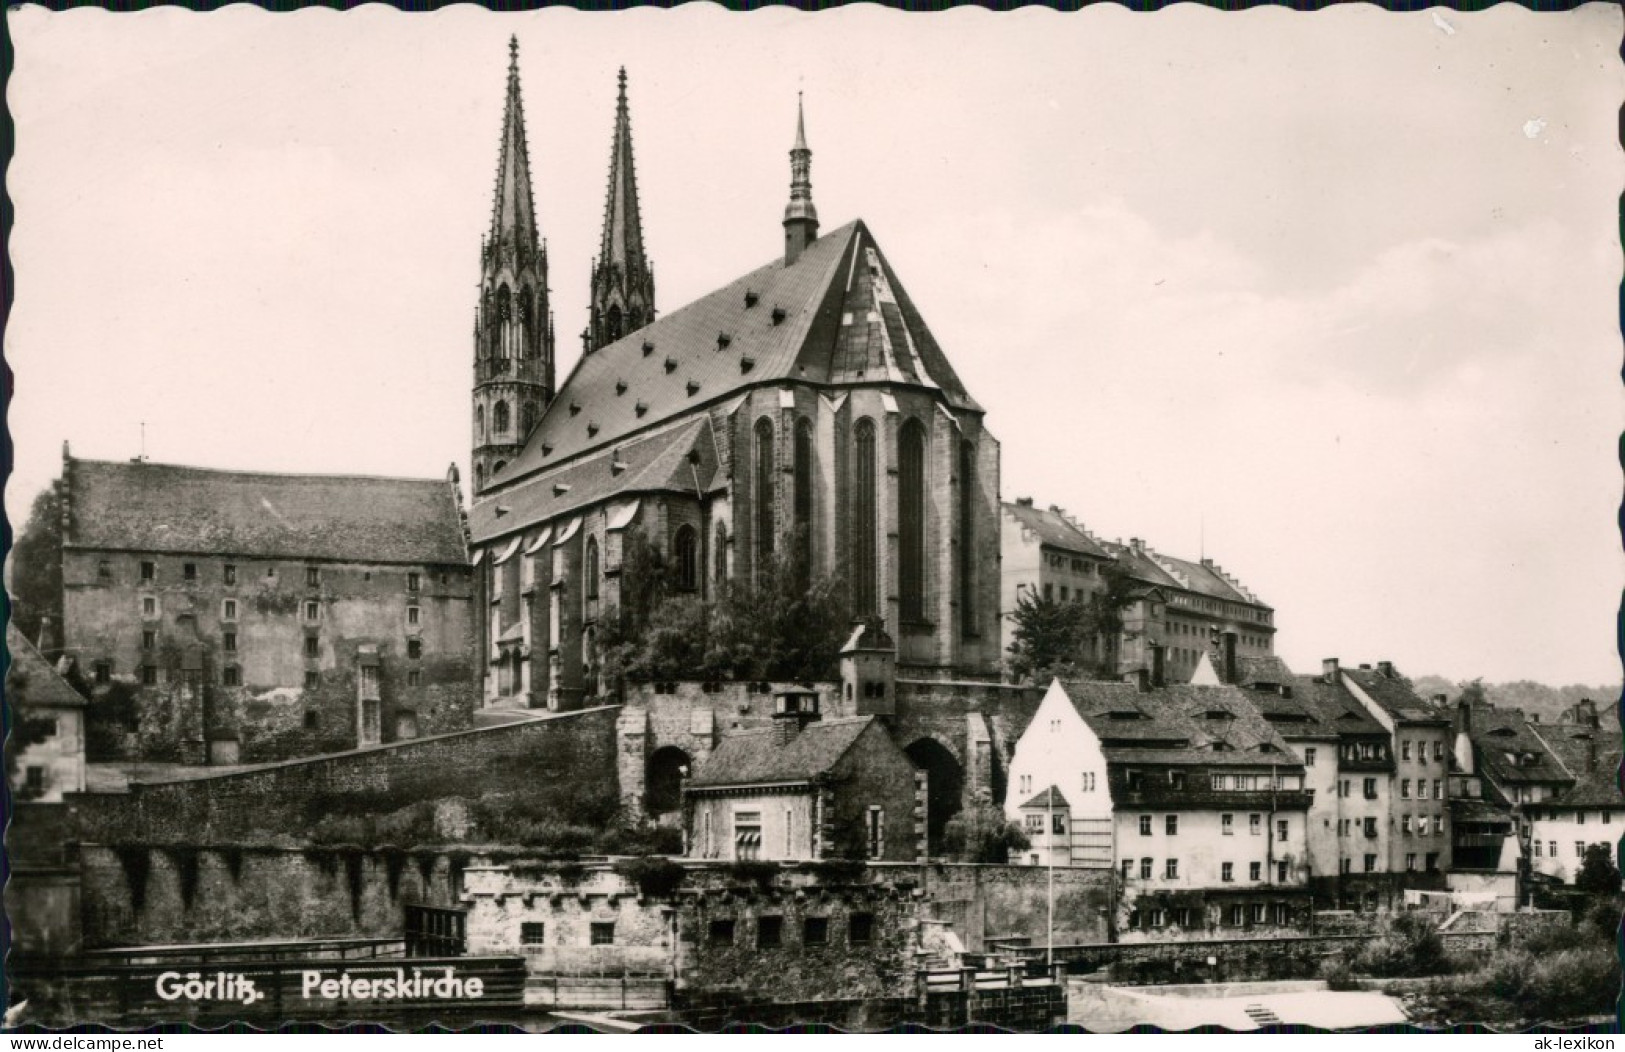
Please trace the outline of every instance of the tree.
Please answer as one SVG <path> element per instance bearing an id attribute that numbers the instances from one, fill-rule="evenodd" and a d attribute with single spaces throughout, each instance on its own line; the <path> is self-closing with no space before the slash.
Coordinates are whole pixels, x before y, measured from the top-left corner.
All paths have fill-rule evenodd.
<path id="1" fill-rule="evenodd" d="M 1100 574 L 1104 587 L 1079 600 L 1056 600 L 1029 592 L 1019 595 L 1013 616 L 1013 642 L 1009 648 L 1011 672 L 1019 679 L 1031 679 L 1041 682 L 1055 676 L 1066 677 L 1084 675 L 1109 678 L 1117 673 L 1112 655 L 1123 630 L 1123 610 L 1133 602 L 1134 580 L 1122 566 L 1112 562 L 1104 567 Z"/>
<path id="2" fill-rule="evenodd" d="M 1483 707 L 1488 704 L 1488 700 L 1485 687 L 1482 678 L 1476 678 L 1472 681 L 1459 684 L 1460 692 L 1457 697 L 1457 703 L 1466 702 L 1473 708 Z"/>
<path id="3" fill-rule="evenodd" d="M 11 555 L 9 590 L 13 605 L 13 621 L 25 637 L 38 641 L 42 619 L 48 615 L 61 625 L 62 561 L 61 505 L 57 485 L 53 484 L 36 496 L 23 532 L 16 538 Z"/>
<path id="4" fill-rule="evenodd" d="M 1595 898 L 1613 897 L 1619 894 L 1621 886 L 1621 874 L 1612 857 L 1608 846 L 1604 844 L 1592 844 L 1585 849 L 1580 869 L 1576 877 L 1576 887 Z"/>
<path id="5" fill-rule="evenodd" d="M 985 791 L 978 791 L 974 802 L 949 821 L 944 828 L 944 849 L 950 857 L 962 862 L 1003 864 L 1008 862 L 1010 853 L 1025 850 L 1030 846 L 1030 840 L 1018 824 L 1009 821 L 1003 811 L 995 805 Z"/>

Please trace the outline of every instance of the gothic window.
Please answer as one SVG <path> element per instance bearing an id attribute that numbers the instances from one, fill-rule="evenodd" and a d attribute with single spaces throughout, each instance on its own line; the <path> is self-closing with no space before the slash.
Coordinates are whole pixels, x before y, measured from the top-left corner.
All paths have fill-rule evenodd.
<path id="1" fill-rule="evenodd" d="M 871 419 L 859 419 L 854 430 L 855 450 L 853 480 L 854 504 L 854 602 L 857 613 L 876 614 L 876 459 L 875 428 Z"/>
<path id="2" fill-rule="evenodd" d="M 497 436 L 504 436 L 508 432 L 509 422 L 509 409 L 506 402 L 499 400 L 493 408 L 492 421 L 493 434 Z"/>
<path id="3" fill-rule="evenodd" d="M 622 314 L 618 305 L 612 305 L 607 313 L 606 332 L 608 342 L 613 342 L 621 337 L 623 333 L 622 326 L 623 322 Z"/>
<path id="4" fill-rule="evenodd" d="M 483 443 L 485 436 L 485 423 L 483 405 L 477 405 L 475 409 L 476 441 Z"/>
<path id="5" fill-rule="evenodd" d="M 496 300 L 496 307 L 498 322 L 496 329 L 497 338 L 496 357 L 509 358 L 509 336 L 512 313 L 511 295 L 507 286 L 503 285 L 498 288 Z"/>
<path id="6" fill-rule="evenodd" d="M 692 526 L 684 525 L 676 533 L 674 546 L 678 573 L 678 587 L 685 591 L 695 591 L 698 586 L 698 551 L 697 532 Z"/>
<path id="7" fill-rule="evenodd" d="M 968 638 L 977 634 L 975 571 L 974 518 L 976 480 L 975 448 L 970 441 L 960 443 L 959 472 L 960 486 L 958 516 L 961 633 Z"/>
<path id="8" fill-rule="evenodd" d="M 901 427 L 898 442 L 899 484 L 899 583 L 902 619 L 917 621 L 923 620 L 925 615 L 925 581 L 926 513 L 925 472 L 926 438 L 923 426 L 917 420 L 910 419 Z"/>
<path id="9" fill-rule="evenodd" d="M 533 405 L 527 403 L 522 406 L 520 418 L 521 423 L 520 438 L 527 437 L 532 430 L 535 422 L 534 417 L 535 410 Z"/>
<path id="10" fill-rule="evenodd" d="M 484 483 L 485 473 L 483 465 L 477 464 L 475 466 L 476 485 L 475 486 L 476 490 L 483 489 Z"/>
<path id="11" fill-rule="evenodd" d="M 634 306 L 629 313 L 629 331 L 635 331 L 643 327 L 645 323 L 641 308 Z"/>
<path id="12" fill-rule="evenodd" d="M 728 577 L 727 554 L 727 540 L 725 528 L 719 524 L 716 532 L 715 541 L 715 564 L 716 578 L 719 589 L 725 585 Z"/>
<path id="13" fill-rule="evenodd" d="M 764 417 L 756 426 L 756 484 L 755 488 L 758 564 L 757 569 L 759 574 L 765 571 L 774 551 L 775 510 L 774 505 L 774 436 L 772 423 Z"/>
<path id="14" fill-rule="evenodd" d="M 493 476 L 500 473 L 505 466 L 506 462 L 502 460 L 497 460 L 492 467 L 492 472 Z"/>
<path id="15" fill-rule="evenodd" d="M 521 327 L 519 345 L 519 357 L 530 357 L 529 351 L 535 332 L 535 315 L 531 290 L 528 286 L 522 286 L 519 293 Z"/>
<path id="16" fill-rule="evenodd" d="M 595 537 L 589 537 L 586 542 L 585 567 L 585 592 L 588 602 L 596 601 L 599 597 L 599 550 L 597 541 Z"/>
<path id="17" fill-rule="evenodd" d="M 793 506 L 796 550 L 799 565 L 798 570 L 804 577 L 811 572 L 811 542 L 813 507 L 813 440 L 811 422 L 803 418 L 796 425 L 794 445 L 794 502 Z"/>

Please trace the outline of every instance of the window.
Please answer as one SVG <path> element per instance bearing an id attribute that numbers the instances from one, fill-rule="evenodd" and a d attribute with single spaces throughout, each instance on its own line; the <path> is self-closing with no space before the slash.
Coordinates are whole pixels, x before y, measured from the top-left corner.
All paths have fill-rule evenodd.
<path id="1" fill-rule="evenodd" d="M 1255 882 L 1262 881 L 1262 863 L 1258 861 L 1249 862 L 1249 880 Z"/>
<path id="2" fill-rule="evenodd" d="M 320 656 L 320 640 L 318 636 L 312 635 L 304 637 L 304 655 L 308 658 L 316 658 Z"/>
<path id="3" fill-rule="evenodd" d="M 415 593 L 420 590 L 420 576 L 417 572 L 412 572 L 407 574 L 407 592 Z"/>
<path id="4" fill-rule="evenodd" d="M 1244 911 L 1241 905 L 1238 904 L 1228 907 L 1226 918 L 1227 923 L 1231 926 L 1238 927 L 1244 925 Z"/>
<path id="5" fill-rule="evenodd" d="M 959 602 L 963 636 L 973 636 L 979 631 L 976 578 L 977 556 L 975 545 L 975 513 L 978 485 L 975 447 L 968 440 L 960 443 L 959 469 L 958 544 L 960 588 Z"/>
<path id="6" fill-rule="evenodd" d="M 1405 868 L 1407 872 L 1412 872 L 1416 871 L 1417 865 L 1417 855 L 1414 853 L 1407 853 L 1405 856 Z"/>
<path id="7" fill-rule="evenodd" d="M 876 584 L 877 570 L 876 547 L 876 448 L 874 423 L 865 417 L 859 420 L 854 429 L 853 496 L 853 596 L 855 612 L 859 614 L 872 614 L 876 612 Z"/>
<path id="8" fill-rule="evenodd" d="M 596 537 L 589 537 L 586 542 L 585 551 L 585 597 L 589 604 L 595 603 L 599 597 L 599 584 L 600 570 L 599 549 Z M 594 616 L 596 611 L 589 606 L 588 617 Z"/>
<path id="9" fill-rule="evenodd" d="M 606 945 L 613 945 L 615 941 L 615 922 L 592 922 L 590 926 L 590 944 L 595 946 Z"/>
<path id="10" fill-rule="evenodd" d="M 1169 777 L 1171 789 L 1182 790 L 1185 788 L 1185 773 L 1180 771 L 1171 771 Z"/>
<path id="11" fill-rule="evenodd" d="M 1125 773 L 1127 786 L 1130 791 L 1137 792 L 1141 790 L 1143 780 L 1141 772 L 1134 770 L 1130 770 Z"/>
<path id="12" fill-rule="evenodd" d="M 1278 883 L 1286 883 L 1289 878 L 1289 863 L 1285 861 L 1277 861 L 1276 865 L 1277 869 L 1276 879 Z"/>
<path id="13" fill-rule="evenodd" d="M 195 563 L 187 562 L 183 564 L 183 579 L 187 581 L 195 581 L 197 578 L 197 567 Z"/>
<path id="14" fill-rule="evenodd" d="M 1433 783 L 1433 798 L 1437 800 L 1442 800 L 1445 798 L 1444 793 L 1443 781 L 1439 779 L 1435 779 Z"/>
<path id="15" fill-rule="evenodd" d="M 143 630 L 142 635 L 142 650 L 151 650 L 155 648 L 156 644 L 156 632 L 153 630 Z"/>
<path id="16" fill-rule="evenodd" d="M 1401 820 L 1401 827 L 1402 835 L 1409 836 L 1412 834 L 1412 816 L 1406 813 Z"/>
<path id="17" fill-rule="evenodd" d="M 1226 787 L 1224 775 L 1215 774 L 1211 776 L 1211 787 L 1213 791 L 1224 791 Z"/>
<path id="18" fill-rule="evenodd" d="M 755 465 L 756 471 L 755 497 L 756 503 L 756 543 L 758 556 L 757 569 L 759 574 L 766 570 L 774 550 L 775 536 L 775 501 L 776 497 L 774 471 L 775 462 L 774 433 L 772 423 L 765 418 L 758 421 L 755 429 L 756 441 Z"/>
<path id="19" fill-rule="evenodd" d="M 1276 840 L 1283 843 L 1289 839 L 1289 824 L 1287 820 L 1278 820 L 1276 826 Z"/>
<path id="20" fill-rule="evenodd" d="M 1307 766 L 1312 766 L 1316 763 L 1317 753 L 1317 749 L 1313 747 L 1305 748 L 1304 761 Z"/>
<path id="21" fill-rule="evenodd" d="M 42 792 L 45 786 L 45 772 L 43 767 L 37 766 L 28 766 L 25 773 L 26 785 L 31 792 L 36 794 Z"/>
<path id="22" fill-rule="evenodd" d="M 151 582 L 156 580 L 156 566 L 155 562 L 149 561 L 142 561 L 140 564 L 140 579 L 144 582 Z"/>
<path id="23" fill-rule="evenodd" d="M 421 685 L 421 670 L 414 668 L 407 671 L 407 685 L 415 687 Z"/>
<path id="24" fill-rule="evenodd" d="M 866 835 L 868 858 L 875 860 L 883 857 L 885 847 L 884 840 L 884 810 L 878 806 L 870 806 L 867 813 L 866 828 Z"/>
<path id="25" fill-rule="evenodd" d="M 1020 789 L 1018 790 L 1023 793 L 1032 793 L 1032 775 L 1021 775 L 1019 778 Z"/>
<path id="26" fill-rule="evenodd" d="M 1338 795 L 1343 798 L 1350 797 L 1351 783 L 1349 779 L 1344 779 L 1339 782 L 1338 791 Z"/>
<path id="27" fill-rule="evenodd" d="M 686 591 L 697 591 L 699 580 L 699 560 L 697 532 L 691 525 L 683 525 L 677 530 L 674 545 L 677 567 L 677 584 L 680 589 Z"/>
<path id="28" fill-rule="evenodd" d="M 1409 761 L 1412 756 L 1412 741 L 1406 740 L 1401 742 L 1401 756 L 1403 761 Z"/>
<path id="29" fill-rule="evenodd" d="M 1366 838 L 1376 838 L 1378 834 L 1377 823 L 1377 818 L 1373 816 L 1366 816 L 1363 821 L 1363 833 Z"/>
<path id="30" fill-rule="evenodd" d="M 1165 879 L 1173 880 L 1178 878 L 1178 868 L 1179 864 L 1177 858 L 1168 858 L 1165 863 Z"/>
<path id="31" fill-rule="evenodd" d="M 1558 842 L 1555 840 L 1551 840 L 1548 845 L 1549 849 L 1549 856 L 1555 860 L 1558 856 Z"/>
<path id="32" fill-rule="evenodd" d="M 1122 879 L 1126 881 L 1131 878 L 1132 872 L 1133 860 L 1124 858 L 1121 863 Z"/>
<path id="33" fill-rule="evenodd" d="M 1363 781 L 1363 794 L 1366 799 L 1377 799 L 1377 780 L 1374 778 L 1365 778 Z"/>
<path id="34" fill-rule="evenodd" d="M 1249 919 L 1251 924 L 1262 924 L 1265 920 L 1265 904 L 1261 903 L 1253 903 L 1249 905 Z"/>
<path id="35" fill-rule="evenodd" d="M 153 617 L 157 615 L 157 605 L 155 597 L 147 596 L 142 598 L 142 610 L 143 616 L 149 617 Z"/>
<path id="36" fill-rule="evenodd" d="M 1444 831 L 1443 828 L 1443 822 L 1444 820 L 1442 815 L 1435 815 L 1433 819 L 1433 831 L 1435 835 L 1442 835 Z"/>
<path id="37" fill-rule="evenodd" d="M 758 949 L 778 948 L 782 943 L 783 917 L 775 915 L 759 917 L 757 923 L 757 939 L 756 944 Z"/>
<path id="38" fill-rule="evenodd" d="M 1403 779 L 1401 782 L 1400 793 L 1401 799 L 1411 799 L 1411 779 Z"/>
<path id="39" fill-rule="evenodd" d="M 1262 819 L 1261 815 L 1256 813 L 1249 815 L 1249 827 L 1250 835 L 1257 836 L 1262 834 Z"/>
<path id="40" fill-rule="evenodd" d="M 1430 873 L 1434 873 L 1438 871 L 1438 853 L 1434 852 L 1428 852 L 1425 857 L 1425 863 L 1426 871 Z"/>
<path id="41" fill-rule="evenodd" d="M 911 419 L 903 424 L 898 436 L 899 502 L 898 576 L 902 619 L 920 622 L 925 616 L 926 486 L 925 460 L 926 440 L 924 428 L 917 420 Z"/>
<path id="42" fill-rule="evenodd" d="M 1340 872 L 1343 876 L 1351 874 L 1352 860 L 1348 858 L 1342 858 L 1340 861 Z"/>
<path id="43" fill-rule="evenodd" d="M 1082 777 L 1082 791 L 1089 792 L 1093 792 L 1096 787 L 1096 772 L 1083 772 Z"/>
<path id="44" fill-rule="evenodd" d="M 320 602 L 312 600 L 304 602 L 304 618 L 308 621 L 315 621 L 320 619 Z"/>
<path id="45" fill-rule="evenodd" d="M 714 919 L 709 922 L 708 931 L 708 943 L 714 946 L 733 945 L 735 938 L 735 921 L 731 919 Z"/>
<path id="46" fill-rule="evenodd" d="M 867 913 L 852 913 L 849 920 L 849 940 L 852 945 L 866 945 L 872 942 L 873 936 L 873 914 Z"/>
<path id="47" fill-rule="evenodd" d="M 545 924 L 540 922 L 521 922 L 520 945 L 529 946 L 540 946 L 545 944 Z"/>
<path id="48" fill-rule="evenodd" d="M 311 566 L 306 568 L 306 581 L 307 587 L 319 587 L 321 583 L 321 573 L 318 567 Z"/>
<path id="49" fill-rule="evenodd" d="M 1233 814 L 1221 814 L 1221 831 L 1223 835 L 1233 835 L 1234 831 Z"/>
<path id="50" fill-rule="evenodd" d="M 762 825 L 761 810 L 740 810 L 733 813 L 733 825 L 735 848 L 734 858 L 742 860 L 753 860 L 759 858 L 762 844 Z"/>
<path id="51" fill-rule="evenodd" d="M 1152 832 L 1152 816 L 1148 815 L 1143 815 L 1139 817 L 1139 833 L 1143 836 L 1149 836 Z"/>
<path id="52" fill-rule="evenodd" d="M 1433 743 L 1433 758 L 1437 761 L 1442 761 L 1444 753 L 1443 740 L 1435 740 Z"/>
<path id="53" fill-rule="evenodd" d="M 1025 826 L 1027 830 L 1032 833 L 1037 833 L 1042 831 L 1043 823 L 1043 815 L 1039 813 L 1030 813 L 1025 816 Z"/>
<path id="54" fill-rule="evenodd" d="M 1140 861 L 1140 867 L 1139 874 L 1141 879 L 1148 880 L 1152 877 L 1153 860 L 1150 858 L 1142 858 Z"/>
<path id="55" fill-rule="evenodd" d="M 311 669 L 306 671 L 304 675 L 304 687 L 307 689 L 314 689 L 320 687 L 320 675 L 319 671 Z"/>
<path id="56" fill-rule="evenodd" d="M 110 662 L 105 660 L 101 660 L 94 663 L 94 682 L 98 684 L 105 684 L 111 681 L 112 666 Z"/>
<path id="57" fill-rule="evenodd" d="M 1543 855 L 1543 842 L 1534 839 L 1533 844 L 1533 856 L 1540 859 Z"/>
<path id="58" fill-rule="evenodd" d="M 142 668 L 142 683 L 149 686 L 158 684 L 158 670 L 156 666 L 150 665 L 144 665 Z"/>
<path id="59" fill-rule="evenodd" d="M 1233 882 L 1234 878 L 1234 864 L 1231 862 L 1223 862 L 1221 865 L 1221 881 L 1227 883 Z"/>
<path id="60" fill-rule="evenodd" d="M 1178 831 L 1178 815 L 1168 815 L 1165 819 L 1165 829 L 1166 835 L 1171 836 L 1177 835 Z"/>
<path id="61" fill-rule="evenodd" d="M 109 560 L 99 560 L 97 566 L 97 579 L 109 582 L 112 578 L 111 564 Z"/>
<path id="62" fill-rule="evenodd" d="M 1364 871 L 1368 873 L 1376 871 L 1377 856 L 1374 854 L 1364 854 Z"/>
<path id="63" fill-rule="evenodd" d="M 222 634 L 222 649 L 226 652 L 235 652 L 237 649 L 237 633 L 234 631 L 227 631 Z"/>
<path id="64" fill-rule="evenodd" d="M 803 923 L 803 944 L 809 946 L 820 945 L 826 945 L 828 941 L 828 917 L 806 917 Z"/>

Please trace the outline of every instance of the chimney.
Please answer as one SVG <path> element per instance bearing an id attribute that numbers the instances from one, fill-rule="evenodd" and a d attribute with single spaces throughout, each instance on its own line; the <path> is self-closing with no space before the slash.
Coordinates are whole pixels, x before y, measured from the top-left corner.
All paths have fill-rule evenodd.
<path id="1" fill-rule="evenodd" d="M 1238 632 L 1228 631 L 1223 634 L 1223 679 L 1226 684 L 1235 684 L 1239 677 L 1237 657 Z"/>
<path id="2" fill-rule="evenodd" d="M 1166 646 L 1161 644 L 1152 644 L 1150 648 L 1152 657 L 1151 681 L 1153 686 L 1160 688 L 1166 685 Z"/>
<path id="3" fill-rule="evenodd" d="M 1124 675 L 1125 682 L 1136 684 L 1137 690 L 1141 693 L 1149 693 L 1151 689 L 1151 671 L 1141 666 Z"/>
<path id="4" fill-rule="evenodd" d="M 1016 505 L 1020 507 L 1032 508 L 1034 505 L 1034 498 L 1030 497 L 1017 497 L 1015 501 Z"/>
<path id="5" fill-rule="evenodd" d="M 775 739 L 780 746 L 789 745 L 807 725 L 820 719 L 819 698 L 815 691 L 797 690 L 787 690 L 775 694 L 774 724 L 776 729 Z"/>
<path id="6" fill-rule="evenodd" d="M 1394 665 L 1391 661 L 1384 660 L 1377 663 L 1377 669 L 1385 678 L 1394 679 L 1396 676 Z"/>
<path id="7" fill-rule="evenodd" d="M 1340 671 L 1338 658 L 1334 657 L 1323 659 L 1323 676 L 1328 683 L 1336 683 Z"/>
<path id="8" fill-rule="evenodd" d="M 1583 698 L 1578 704 L 1578 721 L 1594 729 L 1600 728 L 1600 720 L 1595 700 L 1588 698 Z"/>

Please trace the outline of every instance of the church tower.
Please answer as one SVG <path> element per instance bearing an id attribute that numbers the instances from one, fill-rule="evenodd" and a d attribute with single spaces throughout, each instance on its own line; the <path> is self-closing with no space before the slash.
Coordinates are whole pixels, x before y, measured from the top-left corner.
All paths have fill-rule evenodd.
<path id="1" fill-rule="evenodd" d="M 472 488 L 476 494 L 488 487 L 520 450 L 554 394 L 554 334 L 547 282 L 548 269 L 545 243 L 540 240 L 536 223 L 517 62 L 517 38 L 510 38 L 510 61 L 491 226 L 482 243 L 480 295 L 474 326 Z"/>
<path id="2" fill-rule="evenodd" d="M 790 199 L 785 208 L 783 223 L 785 230 L 785 266 L 793 265 L 803 251 L 818 235 L 818 222 L 817 211 L 812 199 L 812 188 L 810 180 L 810 165 L 812 152 L 807 145 L 801 99 L 798 92 L 798 112 L 795 142 L 790 153 L 792 177 Z"/>
<path id="3" fill-rule="evenodd" d="M 626 88 L 626 73 L 624 67 L 619 71 L 619 88 L 601 246 L 592 268 L 589 328 L 583 333 L 584 353 L 589 354 L 653 321 L 655 314 L 655 291 L 652 270 L 644 253 Z"/>

